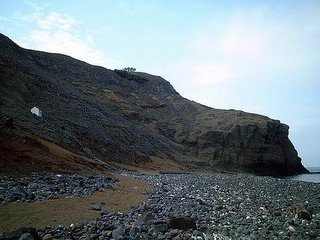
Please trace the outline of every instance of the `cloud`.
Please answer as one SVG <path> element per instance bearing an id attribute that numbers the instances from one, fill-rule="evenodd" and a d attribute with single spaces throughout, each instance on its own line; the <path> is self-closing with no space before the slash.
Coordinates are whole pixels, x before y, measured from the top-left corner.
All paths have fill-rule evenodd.
<path id="1" fill-rule="evenodd" d="M 110 68 L 115 68 L 116 63 L 114 59 L 107 57 L 100 51 L 91 46 L 94 44 L 94 39 L 92 35 L 88 34 L 80 34 L 77 30 L 78 21 L 67 14 L 55 12 L 45 14 L 42 9 L 37 8 L 33 14 L 26 15 L 16 14 L 16 18 L 37 24 L 36 26 L 29 34 L 18 41 L 21 46 L 38 50 L 56 53 L 62 53 L 95 65 L 98 65 Z"/>
<path id="2" fill-rule="evenodd" d="M 271 39 L 270 32 L 262 22 L 262 14 L 255 14 L 251 16 L 248 13 L 244 14 L 236 14 L 221 22 L 210 22 L 195 33 L 189 40 L 187 44 L 188 52 L 193 57 L 188 60 L 183 60 L 185 68 L 180 68 L 174 74 L 178 80 L 179 70 L 181 76 L 184 76 L 184 84 L 189 84 L 217 88 L 219 85 L 221 91 L 228 91 L 228 93 L 217 93 L 213 90 L 206 95 L 215 93 L 214 100 L 214 104 L 221 104 L 225 107 L 225 97 L 222 101 L 216 96 L 225 96 L 232 97 L 228 88 L 234 88 L 239 84 L 247 83 L 253 79 L 257 81 L 261 80 L 261 69 L 269 69 L 280 64 L 281 58 L 277 58 L 276 62 L 270 56 L 270 43 Z M 184 72 L 188 68 L 189 74 L 185 77 Z M 175 63 L 172 65 L 182 65 Z"/>
<path id="3" fill-rule="evenodd" d="M 43 29 L 48 29 L 48 30 L 52 28 L 56 28 L 60 30 L 70 30 L 70 28 L 74 26 L 77 23 L 75 19 L 70 16 L 69 15 L 55 12 L 51 12 L 49 15 L 45 16 L 42 18 L 38 18 L 37 21 L 38 26 Z"/>
<path id="4" fill-rule="evenodd" d="M 255 58 L 259 56 L 265 52 L 267 48 L 268 37 L 266 32 L 260 30 L 255 27 L 257 26 L 252 26 L 248 24 L 242 23 L 232 23 L 228 26 L 227 30 L 222 37 L 221 43 L 218 44 L 221 46 L 221 51 L 225 54 L 233 55 L 238 55 L 238 57 L 247 58 L 251 58 L 249 59 Z"/>
<path id="5" fill-rule="evenodd" d="M 72 56 L 72 57 L 83 60 L 96 65 L 100 65 L 108 67 L 112 67 L 113 62 L 108 59 L 100 52 L 88 46 L 86 42 L 68 32 L 64 31 L 56 31 L 52 32 L 41 30 L 35 30 L 27 37 L 30 41 L 36 44 L 36 49 L 42 50 L 50 52 L 60 53 Z"/>
<path id="6" fill-rule="evenodd" d="M 238 9 L 227 16 L 214 21 L 209 21 L 191 34 L 185 45 L 186 53 L 182 59 L 175 59 L 166 70 L 166 76 L 173 81 L 176 88 L 186 97 L 198 100 L 210 106 L 221 108 L 233 108 L 273 115 L 280 118 L 284 116 L 282 109 L 285 108 L 289 111 L 296 108 L 293 95 L 306 94 L 306 90 L 313 86 L 319 86 L 316 80 L 319 73 L 317 65 L 319 61 L 319 42 L 320 30 L 316 20 L 319 15 L 317 11 L 312 12 L 310 8 L 306 9 L 293 10 L 291 15 L 282 13 L 289 10 L 271 6 L 263 7 L 255 7 L 244 9 Z"/>
<path id="7" fill-rule="evenodd" d="M 0 21 L 3 22 L 7 22 L 8 20 L 8 18 L 0 16 Z"/>
<path id="8" fill-rule="evenodd" d="M 5 26 L 8 20 L 9 19 L 0 16 L 0 29 L 5 29 Z"/>
<path id="9" fill-rule="evenodd" d="M 233 73 L 229 70 L 227 66 L 223 65 L 215 64 L 196 64 L 196 65 L 192 67 L 192 74 L 196 77 L 192 80 L 196 83 L 194 84 L 199 84 L 203 86 L 211 86 L 220 82 L 228 81 L 232 79 L 233 77 Z"/>
<path id="10" fill-rule="evenodd" d="M 40 19 L 44 17 L 45 14 L 42 8 L 40 7 L 32 6 L 32 13 L 22 13 L 18 11 L 14 12 L 13 17 L 14 20 L 16 20 L 21 23 L 22 22 L 32 23 L 36 22 Z"/>

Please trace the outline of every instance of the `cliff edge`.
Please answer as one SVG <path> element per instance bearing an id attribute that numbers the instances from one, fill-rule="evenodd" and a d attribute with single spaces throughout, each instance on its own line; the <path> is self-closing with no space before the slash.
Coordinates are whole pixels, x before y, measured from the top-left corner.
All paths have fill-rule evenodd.
<path id="1" fill-rule="evenodd" d="M 264 116 L 233 110 L 225 110 L 210 108 L 184 98 L 174 89 L 170 83 L 161 77 L 139 72 L 131 73 L 94 66 L 61 54 L 55 54 L 29 50 L 21 48 L 5 36 L 0 34 L 0 112 L 2 120 L 11 116 L 15 123 L 28 132 L 64 147 L 69 150 L 100 161 L 142 166 L 150 164 L 153 158 L 162 159 L 169 159 L 182 165 L 194 168 L 224 171 L 237 171 L 268 175 L 289 175 L 307 172 L 288 137 L 289 126 Z M 30 110 L 36 104 L 43 112 L 42 118 L 31 114 Z"/>

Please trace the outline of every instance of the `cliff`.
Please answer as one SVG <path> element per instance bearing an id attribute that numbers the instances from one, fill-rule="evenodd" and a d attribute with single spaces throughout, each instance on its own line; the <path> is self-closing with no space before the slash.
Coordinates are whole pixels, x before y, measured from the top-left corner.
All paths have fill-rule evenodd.
<path id="1" fill-rule="evenodd" d="M 270 118 L 241 111 L 213 109 L 181 97 L 169 82 L 160 77 L 144 73 L 128 73 L 91 65 L 64 55 L 41 52 L 21 48 L 4 35 L 0 35 L 0 113 L 2 118 L 11 116 L 16 124 L 28 132 L 57 144 L 76 153 L 101 161 L 143 166 L 152 163 L 152 157 L 159 159 L 169 159 L 182 165 L 194 168 L 233 171 L 240 171 L 272 175 L 288 175 L 306 172 L 296 151 L 288 138 L 288 126 Z M 32 115 L 29 110 L 36 104 L 43 110 L 43 119 Z"/>

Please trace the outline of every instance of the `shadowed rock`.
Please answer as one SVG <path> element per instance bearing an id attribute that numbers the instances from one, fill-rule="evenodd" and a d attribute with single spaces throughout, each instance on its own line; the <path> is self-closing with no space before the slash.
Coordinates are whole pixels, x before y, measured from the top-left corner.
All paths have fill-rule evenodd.
<path id="1" fill-rule="evenodd" d="M 12 128 L 10 129 L 14 128 L 14 122 L 12 117 L 11 117 L 7 119 L 6 118 L 4 125 L 5 128 Z"/>
<path id="2" fill-rule="evenodd" d="M 1 240 L 20 240 L 18 239 L 25 240 L 41 240 L 41 239 L 37 233 L 36 229 L 34 228 L 21 228 L 6 234 L 2 237 L 0 237 Z"/>
<path id="3" fill-rule="evenodd" d="M 311 215 L 307 209 L 303 206 L 298 206 L 296 210 L 297 216 L 300 219 L 311 220 Z"/>
<path id="4" fill-rule="evenodd" d="M 190 218 L 186 217 L 173 217 L 168 220 L 168 227 L 174 229 L 187 230 L 192 229 L 196 229 L 196 224 L 194 220 Z"/>

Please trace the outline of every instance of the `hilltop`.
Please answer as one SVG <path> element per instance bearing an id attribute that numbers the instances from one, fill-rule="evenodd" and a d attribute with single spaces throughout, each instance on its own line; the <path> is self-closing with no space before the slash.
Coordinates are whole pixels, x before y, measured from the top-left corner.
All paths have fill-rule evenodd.
<path id="1" fill-rule="evenodd" d="M 239 172 L 273 175 L 288 175 L 307 172 L 288 136 L 289 127 L 279 121 L 263 116 L 242 111 L 214 109 L 184 98 L 162 77 L 140 72 L 127 73 L 92 65 L 65 55 L 42 52 L 22 48 L 0 33 L 0 116 L 3 122 L 9 117 L 13 118 L 15 129 L 1 128 L 1 171 L 14 172 L 37 170 L 77 171 L 110 168 L 123 165 L 149 169 L 170 169 Z M 30 110 L 36 104 L 43 112 L 43 118 L 32 115 Z"/>

